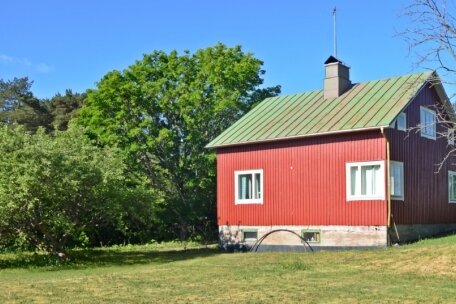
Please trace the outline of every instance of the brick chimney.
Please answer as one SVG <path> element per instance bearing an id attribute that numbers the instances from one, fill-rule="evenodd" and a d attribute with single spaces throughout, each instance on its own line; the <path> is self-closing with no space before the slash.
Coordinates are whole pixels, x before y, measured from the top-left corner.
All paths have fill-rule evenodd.
<path id="1" fill-rule="evenodd" d="M 345 92 L 351 87 L 351 82 L 349 76 L 349 67 L 336 58 L 331 55 L 325 62 L 324 96 L 324 99 L 333 98 L 337 98 Z"/>

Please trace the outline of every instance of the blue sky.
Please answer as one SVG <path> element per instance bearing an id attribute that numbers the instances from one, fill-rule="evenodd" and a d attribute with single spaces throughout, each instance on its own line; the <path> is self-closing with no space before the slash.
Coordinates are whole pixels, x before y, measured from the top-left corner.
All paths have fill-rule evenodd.
<path id="1" fill-rule="evenodd" d="M 321 88 L 324 76 L 323 63 L 333 51 L 332 8 L 337 5 L 338 57 L 351 67 L 351 77 L 353 82 L 363 81 L 394 76 L 421 70 L 413 67 L 416 58 L 408 56 L 407 44 L 395 34 L 406 27 L 405 18 L 398 18 L 408 1 L 362 1 L 242 0 L 211 0 L 103 1 L 53 1 L 49 0 L 33 1 L 14 0 L 4 2 L 0 11 L 2 26 L 0 33 L 0 79 L 27 76 L 35 82 L 31 90 L 40 98 L 49 97 L 68 88 L 81 92 L 94 87 L 104 74 L 114 69 L 123 69 L 153 50 L 188 50 L 193 51 L 221 42 L 230 46 L 241 45 L 244 51 L 251 52 L 258 58 L 264 61 L 265 85 L 281 85 L 284 94 Z"/>

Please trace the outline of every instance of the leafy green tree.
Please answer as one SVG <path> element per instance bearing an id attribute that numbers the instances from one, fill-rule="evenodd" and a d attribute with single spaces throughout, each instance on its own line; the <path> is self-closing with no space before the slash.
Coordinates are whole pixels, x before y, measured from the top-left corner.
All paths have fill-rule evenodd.
<path id="1" fill-rule="evenodd" d="M 167 236 L 178 235 L 183 239 L 193 234 L 202 234 L 208 226 L 208 220 L 215 222 L 215 157 L 213 152 L 204 148 L 206 144 L 244 114 L 259 100 L 280 93 L 280 86 L 260 88 L 263 81 L 262 62 L 249 53 L 244 53 L 239 46 L 231 48 L 219 43 L 215 46 L 199 50 L 192 54 L 187 51 L 181 56 L 175 51 L 168 53 L 157 51 L 144 57 L 123 71 L 113 71 L 104 76 L 97 85 L 97 89 L 88 91 L 86 103 L 78 114 L 78 122 L 88 128 L 91 136 L 103 145 L 117 145 L 125 151 L 129 157 L 131 166 L 141 170 L 147 174 L 152 186 L 166 193 L 161 216 L 163 231 Z"/>
<path id="2" fill-rule="evenodd" d="M 145 181 L 140 176 L 128 177 L 122 155 L 116 147 L 96 147 L 86 137 L 80 128 L 71 128 L 67 131 L 48 134 L 40 128 L 35 135 L 27 132 L 23 126 L 5 125 L 0 128 L 0 245 L 6 246 L 17 245 L 40 249 L 59 254 L 63 253 L 68 246 L 84 246 L 119 242 L 119 237 L 139 239 L 135 226 L 139 225 L 138 229 L 148 231 L 153 221 L 153 208 L 158 196 L 152 191 L 143 186 Z"/>

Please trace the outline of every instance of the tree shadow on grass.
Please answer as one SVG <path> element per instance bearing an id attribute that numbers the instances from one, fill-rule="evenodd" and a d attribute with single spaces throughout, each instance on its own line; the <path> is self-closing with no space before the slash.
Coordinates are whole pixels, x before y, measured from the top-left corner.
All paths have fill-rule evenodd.
<path id="1" fill-rule="evenodd" d="M 161 264 L 206 257 L 222 254 L 218 248 L 193 248 L 185 250 L 169 250 L 141 249 L 137 250 L 99 249 L 74 250 L 69 252 L 66 259 L 56 257 L 41 253 L 22 252 L 20 253 L 10 254 L 6 257 L 0 257 L 0 270 L 5 269 L 19 269 L 17 268 L 48 270 L 78 269 L 115 266 L 149 264 Z"/>

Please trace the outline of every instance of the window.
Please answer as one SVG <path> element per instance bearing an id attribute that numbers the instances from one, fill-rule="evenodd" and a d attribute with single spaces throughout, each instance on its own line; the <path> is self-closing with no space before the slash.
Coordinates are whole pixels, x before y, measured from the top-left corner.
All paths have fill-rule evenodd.
<path id="1" fill-rule="evenodd" d="M 449 198 L 449 203 L 456 203 L 456 172 L 450 171 L 448 173 L 448 180 Z"/>
<path id="2" fill-rule="evenodd" d="M 420 126 L 421 136 L 424 137 L 436 140 L 436 115 L 435 111 L 429 109 L 421 106 L 420 111 Z"/>
<path id="3" fill-rule="evenodd" d="M 447 133 L 448 139 L 448 145 L 454 145 L 454 129 L 448 129 L 448 135 Z"/>
<path id="4" fill-rule="evenodd" d="M 258 238 L 258 230 L 254 229 L 243 229 L 242 232 L 242 241 L 245 242 L 255 242 Z"/>
<path id="5" fill-rule="evenodd" d="M 235 171 L 235 204 L 263 204 L 263 170 L 250 170 L 248 171 Z"/>
<path id="6" fill-rule="evenodd" d="M 406 118 L 406 114 L 401 112 L 397 118 L 397 129 L 402 131 L 406 131 L 407 129 Z"/>
<path id="7" fill-rule="evenodd" d="M 391 173 L 390 178 L 390 189 L 392 198 L 396 200 L 404 200 L 404 174 L 403 163 L 401 162 L 391 161 L 390 169 Z"/>
<path id="8" fill-rule="evenodd" d="M 346 165 L 347 197 L 347 201 L 362 200 L 384 199 L 385 178 L 384 177 L 384 161 L 374 161 L 372 162 L 348 163 Z"/>
<path id="9" fill-rule="evenodd" d="M 302 232 L 302 236 L 304 240 L 308 243 L 320 243 L 320 230 L 303 230 Z"/>

